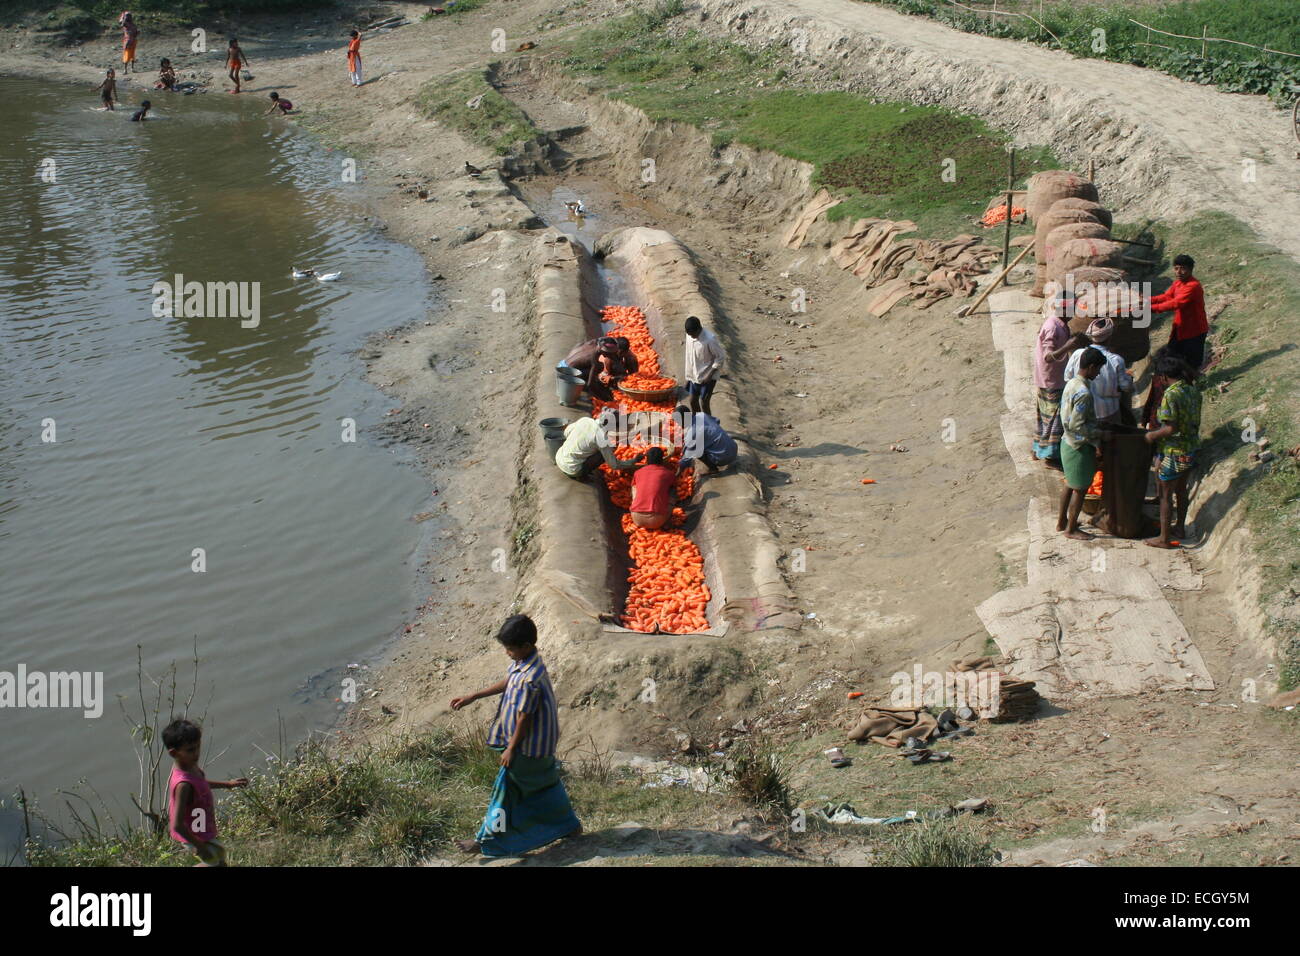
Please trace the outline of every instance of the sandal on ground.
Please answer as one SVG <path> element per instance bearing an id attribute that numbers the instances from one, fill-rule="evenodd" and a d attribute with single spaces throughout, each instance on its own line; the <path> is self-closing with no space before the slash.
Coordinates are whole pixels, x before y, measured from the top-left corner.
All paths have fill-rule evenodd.
<path id="1" fill-rule="evenodd" d="M 851 765 L 852 761 L 845 755 L 840 747 L 834 747 L 823 751 L 828 757 L 833 768 L 841 768 Z"/>

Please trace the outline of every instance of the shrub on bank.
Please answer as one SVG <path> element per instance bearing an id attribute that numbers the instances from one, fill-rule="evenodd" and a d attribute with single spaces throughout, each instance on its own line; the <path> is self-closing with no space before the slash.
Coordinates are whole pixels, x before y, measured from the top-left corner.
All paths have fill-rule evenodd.
<path id="1" fill-rule="evenodd" d="M 308 741 L 291 759 L 270 761 L 270 769 L 252 774 L 247 788 L 232 791 L 218 806 L 219 831 L 235 865 L 411 865 L 476 830 L 497 769 L 495 755 L 476 740 L 444 729 L 403 738 L 356 756 L 339 755 L 317 741 Z M 70 839 L 29 839 L 26 850 L 27 863 L 37 866 L 188 866 L 195 862 L 191 854 L 166 834 L 156 834 L 151 827 L 122 827 L 111 833 L 107 824 Z"/>

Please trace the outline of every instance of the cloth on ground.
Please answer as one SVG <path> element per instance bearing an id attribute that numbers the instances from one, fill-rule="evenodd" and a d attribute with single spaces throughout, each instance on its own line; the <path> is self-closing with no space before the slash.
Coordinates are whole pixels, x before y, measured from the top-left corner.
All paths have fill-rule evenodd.
<path id="1" fill-rule="evenodd" d="M 821 189 L 808 203 L 781 240 L 786 247 L 796 249 L 802 246 L 807 236 L 808 231 L 816 220 L 831 208 L 839 204 L 841 200 L 833 198 L 826 189 Z"/>
<path id="2" fill-rule="evenodd" d="M 848 735 L 849 739 L 858 742 L 869 741 L 891 747 L 902 747 L 908 737 L 916 737 L 924 743 L 937 734 L 937 719 L 922 709 L 875 706 L 865 710 L 857 725 Z"/>

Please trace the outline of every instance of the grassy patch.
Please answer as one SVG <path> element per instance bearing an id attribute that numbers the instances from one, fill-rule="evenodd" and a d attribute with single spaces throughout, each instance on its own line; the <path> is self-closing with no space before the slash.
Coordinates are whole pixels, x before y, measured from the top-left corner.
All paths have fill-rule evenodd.
<path id="1" fill-rule="evenodd" d="M 762 738 L 747 738 L 733 750 L 726 762 L 726 776 L 730 791 L 742 801 L 766 816 L 788 816 L 794 804 L 789 781 L 791 770 L 790 757 L 773 749 Z"/>
<path id="2" fill-rule="evenodd" d="M 1295 605 L 1293 590 L 1300 579 L 1300 462 L 1285 453 L 1300 444 L 1300 396 L 1295 385 L 1300 379 L 1300 281 L 1289 256 L 1258 241 L 1247 227 L 1223 213 L 1204 213 L 1184 223 L 1150 228 L 1168 254 L 1188 253 L 1196 260 L 1196 274 L 1205 285 L 1211 306 L 1219 297 L 1231 297 L 1228 306 L 1212 325 L 1211 345 L 1223 350 L 1220 361 L 1202 380 L 1204 398 L 1201 431 L 1206 459 L 1240 471 L 1229 486 L 1227 503 L 1242 499 L 1263 580 L 1262 604 L 1265 608 Z M 1300 636 L 1295 621 L 1274 616 L 1269 619 L 1282 660 L 1284 686 L 1300 685 Z M 1250 419 L 1259 437 L 1268 437 L 1276 459 L 1263 468 L 1249 462 L 1248 455 L 1257 447 L 1242 440 Z M 1166 340 L 1169 316 L 1157 317 L 1152 337 L 1153 348 Z"/>
<path id="3" fill-rule="evenodd" d="M 398 740 L 354 756 L 342 756 L 314 743 L 304 745 L 293 759 L 251 777 L 250 786 L 222 797 L 218 810 L 221 837 L 235 866 L 411 865 L 430 856 L 449 852 L 452 841 L 470 836 L 478 829 L 498 767 L 497 755 L 475 740 L 445 729 Z M 703 826 L 721 806 L 729 806 L 728 798 L 681 789 L 646 789 L 639 780 L 612 770 L 602 755 L 587 754 L 568 764 L 566 784 L 578 813 L 588 831 L 601 831 L 634 818 L 647 827 Z M 65 841 L 31 841 L 26 852 L 29 864 L 41 866 L 190 866 L 194 861 L 190 853 L 166 836 L 144 829 L 133 828 Z"/>
<path id="4" fill-rule="evenodd" d="M 419 18 L 426 21 L 446 16 L 456 17 L 480 8 L 486 5 L 490 0 L 445 0 L 432 4 L 443 8 L 444 14 L 432 14 L 432 6 Z M 448 6 L 448 2 L 454 2 L 454 6 Z"/>
<path id="5" fill-rule="evenodd" d="M 966 820 L 952 819 L 898 826 L 887 832 L 889 836 L 877 851 L 879 865 L 919 867 L 973 867 L 992 866 L 997 860 L 997 852 L 983 832 Z"/>
<path id="6" fill-rule="evenodd" d="M 1035 18 L 995 16 L 956 7 L 944 0 L 864 0 L 912 14 L 930 17 L 966 32 L 1057 45 L 1076 56 L 1122 62 L 1157 69 L 1193 82 L 1216 85 L 1224 91 L 1267 94 L 1286 107 L 1294 98 L 1287 89 L 1300 81 L 1300 61 L 1229 43 L 1207 43 L 1202 57 L 1202 29 L 1207 27 L 1209 36 L 1300 54 L 1300 8 L 1291 0 L 1195 0 L 1161 4 L 1091 0 L 1054 0 L 1044 5 L 1040 16 L 1037 0 L 1001 0 L 1000 10 L 1030 14 Z M 1196 39 L 1182 39 L 1150 33 L 1131 19 L 1159 30 Z M 969 6 L 992 7 L 975 0 Z"/>
<path id="7" fill-rule="evenodd" d="M 1054 731 L 1040 724 L 998 726 L 979 722 L 976 735 L 940 745 L 953 754 L 953 762 L 915 767 L 888 748 L 870 744 L 843 748 L 854 764 L 844 769 L 832 769 L 822 751 L 828 747 L 843 744 L 843 732 L 835 729 L 801 742 L 790 779 L 805 808 L 847 802 L 862 816 L 885 817 L 942 810 L 968 798 L 988 798 L 992 809 L 982 814 L 953 818 L 997 849 L 1018 849 L 1048 839 L 1083 836 L 1089 832 L 1098 806 L 1105 808 L 1109 825 L 1119 829 L 1175 810 L 1177 801 L 1154 802 L 1144 790 L 1112 788 L 1103 796 L 1088 775 L 1042 777 L 1040 744 L 1050 745 Z M 890 853 L 902 827 L 912 828 L 916 823 L 893 827 L 841 825 L 830 828 L 839 837 L 867 842 L 879 852 Z M 968 850 L 975 844 L 962 838 Z M 921 853 L 919 845 L 906 851 Z"/>
<path id="8" fill-rule="evenodd" d="M 1006 139 L 978 119 L 930 107 L 876 102 L 862 95 L 802 91 L 787 80 L 779 50 L 750 50 L 737 44 L 710 39 L 693 30 L 675 34 L 663 28 L 669 17 L 638 13 L 584 32 L 569 47 L 562 62 L 570 72 L 589 78 L 604 95 L 629 102 L 654 119 L 688 123 L 710 132 L 716 147 L 739 143 L 813 164 L 815 181 L 848 200 L 831 211 L 831 219 L 871 216 L 914 219 L 923 233 L 936 235 L 969 229 L 992 195 L 1006 186 Z M 1020 151 L 1017 167 L 1022 177 L 1056 164 L 1046 149 Z"/>
<path id="9" fill-rule="evenodd" d="M 417 106 L 426 115 L 456 129 L 478 144 L 490 149 L 498 155 L 507 155 L 516 143 L 537 136 L 538 132 L 519 108 L 497 92 L 487 81 L 482 71 L 473 70 L 447 77 L 437 78 L 424 85 L 417 96 Z M 468 106 L 475 101 L 476 107 Z"/>

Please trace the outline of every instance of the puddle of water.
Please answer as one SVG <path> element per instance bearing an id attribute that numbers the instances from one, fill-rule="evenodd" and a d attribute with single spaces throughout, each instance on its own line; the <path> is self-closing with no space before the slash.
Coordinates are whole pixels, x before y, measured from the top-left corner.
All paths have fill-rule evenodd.
<path id="1" fill-rule="evenodd" d="M 93 92 L 0 78 L 0 92 L 11 108 L 0 132 L 0 215 L 9 225 L 0 249 L 0 669 L 103 671 L 106 704 L 99 720 L 69 709 L 0 709 L 0 797 L 21 786 L 41 796 L 85 778 L 116 807 L 126 807 L 138 773 L 116 698 L 136 694 L 136 644 L 151 674 L 188 659 L 197 636 L 209 772 L 232 777 L 278 745 L 280 715 L 290 741 L 333 718 L 337 681 L 316 678 L 377 651 L 414 603 L 421 528 L 410 520 L 429 496 L 426 482 L 395 453 L 378 449 L 364 435 L 392 403 L 361 381 L 355 351 L 367 333 L 425 315 L 431 299 L 420 256 L 367 227 L 358 214 L 362 186 L 341 184 L 340 160 L 281 119 L 263 119 L 262 98 L 125 92 L 123 106 L 151 97 L 159 120 L 130 124 L 130 109 L 97 113 Z M 260 283 L 260 325 L 244 329 L 238 319 L 155 317 L 153 284 L 178 275 L 195 281 Z M 338 282 L 290 279 L 293 265 L 343 272 Z M 342 442 L 343 418 L 357 421 L 358 441 Z M 206 572 L 192 571 L 195 548 L 205 551 Z M 45 421 L 53 420 L 57 442 L 42 442 Z"/>
<path id="2" fill-rule="evenodd" d="M 602 188 L 593 183 L 579 181 L 546 189 L 524 190 L 524 197 L 537 215 L 548 225 L 562 232 L 591 252 L 596 241 L 601 235 L 633 223 L 623 221 L 611 211 L 614 207 L 609 194 Z M 594 260 L 601 298 L 596 306 L 617 305 L 631 305 L 629 288 L 621 274 L 615 270 L 606 268 L 603 260 Z M 576 216 L 567 204 L 581 202 L 582 214 Z M 608 324 L 603 324 L 602 331 L 608 331 Z"/>

